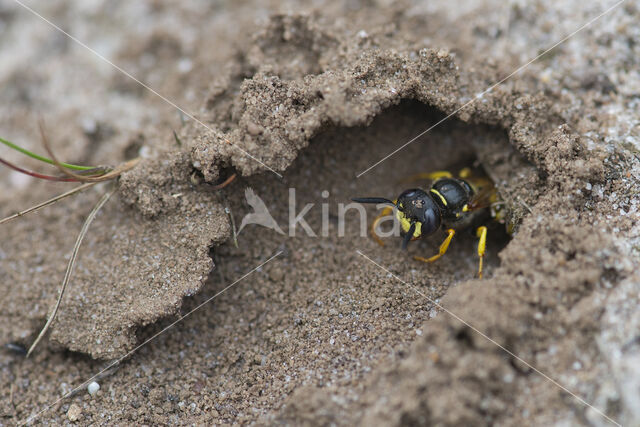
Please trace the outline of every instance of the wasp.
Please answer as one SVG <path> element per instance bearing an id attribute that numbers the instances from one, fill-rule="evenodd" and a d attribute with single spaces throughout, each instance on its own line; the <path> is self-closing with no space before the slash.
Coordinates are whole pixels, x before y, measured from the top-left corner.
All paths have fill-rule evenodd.
<path id="1" fill-rule="evenodd" d="M 440 246 L 438 253 L 428 258 L 414 256 L 415 260 L 429 263 L 437 260 L 445 254 L 456 232 L 466 229 L 474 228 L 478 239 L 477 253 L 479 258 L 478 277 L 482 277 L 487 235 L 486 221 L 492 218 L 501 221 L 500 202 L 495 186 L 489 178 L 483 175 L 474 176 L 470 168 L 463 168 L 455 178 L 449 171 L 439 171 L 415 175 L 404 181 L 413 181 L 425 179 L 432 181 L 431 186 L 427 189 L 414 188 L 403 191 L 395 201 L 377 197 L 353 198 L 354 202 L 360 203 L 388 205 L 373 222 L 371 226 L 371 235 L 380 245 L 384 246 L 377 230 L 380 221 L 395 211 L 403 233 L 402 249 L 406 249 L 409 242 L 418 238 L 429 236 L 441 229 L 446 230 L 447 236 Z"/>

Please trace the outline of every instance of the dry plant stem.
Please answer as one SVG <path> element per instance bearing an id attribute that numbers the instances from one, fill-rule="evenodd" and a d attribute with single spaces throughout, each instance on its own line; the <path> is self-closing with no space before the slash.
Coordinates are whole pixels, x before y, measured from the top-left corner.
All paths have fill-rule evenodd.
<path id="1" fill-rule="evenodd" d="M 0 225 L 11 220 L 42 208 L 52 204 L 64 198 L 79 192 L 83 191 L 88 188 L 96 184 L 98 184 L 94 182 L 90 183 L 86 183 L 71 190 L 59 195 L 39 204 L 0 220 Z"/>
<path id="2" fill-rule="evenodd" d="M 90 225 L 99 211 L 114 193 L 118 187 L 114 186 L 108 192 L 104 194 L 89 214 L 84 223 L 75 243 L 71 257 L 67 267 L 63 281 L 60 289 L 58 298 L 53 311 L 47 322 L 30 348 L 27 353 L 27 358 L 30 355 L 45 334 L 56 317 L 60 304 L 69 281 L 78 255 L 79 249 L 83 239 L 87 232 Z"/>
<path id="3" fill-rule="evenodd" d="M 213 186 L 212 187 L 213 190 L 217 190 L 222 189 L 229 185 L 231 183 L 236 179 L 237 175 L 238 174 L 234 173 L 232 175 L 228 177 L 225 181 L 220 184 Z"/>
<path id="4" fill-rule="evenodd" d="M 77 172 L 79 175 L 86 176 L 100 176 L 105 174 L 111 171 L 112 169 L 111 167 L 107 166 L 100 166 Z"/>
<path id="5" fill-rule="evenodd" d="M 139 162 L 140 158 L 135 158 L 124 163 L 116 167 L 112 170 L 102 175 L 96 177 L 90 176 L 86 176 L 72 172 L 63 166 L 57 159 L 52 151 L 45 134 L 43 122 L 40 120 L 39 125 L 43 144 L 54 163 L 62 173 L 80 182 L 101 182 L 111 180 L 117 177 L 123 173 L 133 168 Z"/>
<path id="6" fill-rule="evenodd" d="M 73 182 L 78 181 L 74 178 L 66 177 L 59 177 L 43 174 L 25 169 L 11 163 L 1 158 L 0 159 L 0 163 L 14 170 L 24 174 L 30 176 L 37 178 L 51 181 L 66 182 Z"/>

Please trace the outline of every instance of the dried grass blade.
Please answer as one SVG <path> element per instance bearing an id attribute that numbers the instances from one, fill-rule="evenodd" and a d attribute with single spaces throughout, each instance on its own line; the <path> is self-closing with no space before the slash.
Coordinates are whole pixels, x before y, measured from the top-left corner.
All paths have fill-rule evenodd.
<path id="1" fill-rule="evenodd" d="M 48 320 L 36 339 L 27 352 L 27 358 L 31 354 L 39 342 L 45 334 L 55 319 L 61 302 L 72 273 L 78 254 L 81 243 L 87 232 L 90 225 L 99 211 L 118 188 L 114 186 L 108 192 L 104 194 L 89 214 L 84 223 L 76 241 L 73 250 L 71 258 L 70 258 L 54 309 Z"/>
<path id="2" fill-rule="evenodd" d="M 121 175 L 123 173 L 133 168 L 139 162 L 140 158 L 136 158 L 128 161 L 118 166 L 112 170 L 100 176 L 87 176 L 71 172 L 70 170 L 65 168 L 62 163 L 58 161 L 50 146 L 44 130 L 44 126 L 41 120 L 39 124 L 42 140 L 46 150 L 54 163 L 62 173 L 80 182 L 102 182 L 114 179 Z"/>
<path id="3" fill-rule="evenodd" d="M 71 190 L 59 195 L 39 204 L 0 220 L 0 225 L 11 220 L 22 216 L 52 204 L 64 198 L 74 194 L 82 191 L 98 183 L 86 183 Z"/>

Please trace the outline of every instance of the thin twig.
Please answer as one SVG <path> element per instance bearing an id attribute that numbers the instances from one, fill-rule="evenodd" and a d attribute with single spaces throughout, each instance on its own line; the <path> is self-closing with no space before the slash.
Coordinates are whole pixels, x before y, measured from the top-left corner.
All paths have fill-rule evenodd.
<path id="1" fill-rule="evenodd" d="M 32 352 L 45 334 L 54 320 L 56 316 L 66 288 L 70 279 L 79 250 L 81 243 L 87 232 L 90 225 L 99 211 L 118 188 L 114 186 L 108 192 L 104 194 L 89 214 L 84 223 L 74 246 L 73 251 L 66 270 L 65 274 L 53 312 L 36 339 L 27 352 L 27 358 Z"/>
<path id="2" fill-rule="evenodd" d="M 52 204 L 64 198 L 74 194 L 82 191 L 96 184 L 97 183 L 86 183 L 71 190 L 59 195 L 39 204 L 0 220 L 0 224 L 2 224 L 18 217 L 20 217 L 29 213 L 40 209 L 44 207 Z"/>

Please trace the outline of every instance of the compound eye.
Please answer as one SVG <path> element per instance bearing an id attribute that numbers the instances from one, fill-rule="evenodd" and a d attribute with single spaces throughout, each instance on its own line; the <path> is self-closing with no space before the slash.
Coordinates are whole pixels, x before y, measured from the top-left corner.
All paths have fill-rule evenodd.
<path id="1" fill-rule="evenodd" d="M 417 195 L 417 191 L 413 189 L 409 189 L 411 190 L 406 190 L 399 195 L 398 200 L 411 199 L 415 198 Z"/>
<path id="2" fill-rule="evenodd" d="M 416 200 L 421 199 L 428 196 L 423 190 L 419 189 L 409 189 L 404 191 L 399 195 L 397 200 L 398 204 L 402 204 L 406 206 L 412 206 Z"/>
<path id="3" fill-rule="evenodd" d="M 429 208 L 424 211 L 424 216 L 421 221 L 422 225 L 421 230 L 423 235 L 428 235 L 434 232 L 439 229 L 441 221 L 439 214 L 433 209 Z"/>

